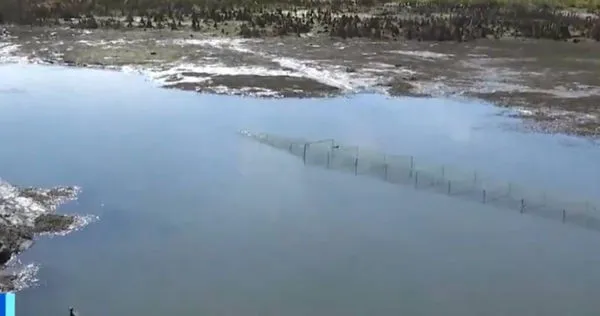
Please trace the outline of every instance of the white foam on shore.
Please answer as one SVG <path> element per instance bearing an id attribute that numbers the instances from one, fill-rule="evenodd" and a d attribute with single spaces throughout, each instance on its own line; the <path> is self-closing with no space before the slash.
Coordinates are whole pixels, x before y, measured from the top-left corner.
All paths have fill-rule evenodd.
<path id="1" fill-rule="evenodd" d="M 259 45 L 265 41 L 260 39 L 224 38 L 188 38 L 182 39 L 158 40 L 157 45 L 198 46 L 201 52 L 203 47 L 212 55 L 215 49 L 241 55 L 243 60 L 254 60 L 254 64 L 229 64 L 222 61 L 209 59 L 205 56 L 199 60 L 191 60 L 184 58 L 177 62 L 167 64 L 156 62 L 152 65 L 107 66 L 111 69 L 116 69 L 129 73 L 141 74 L 159 86 L 171 86 L 180 83 L 203 83 L 205 91 L 211 91 L 210 83 L 205 83 L 215 76 L 250 76 L 269 77 L 280 76 L 306 79 L 339 89 L 343 93 L 352 93 L 369 91 L 386 92 L 381 86 L 389 78 L 398 74 L 403 75 L 414 72 L 404 68 L 387 65 L 369 64 L 362 68 L 358 68 L 354 71 L 349 71 L 345 65 L 341 65 L 331 60 L 306 60 L 285 56 L 278 55 L 264 49 Z M 109 47 L 139 42 L 139 40 L 93 40 L 80 39 L 77 43 L 92 47 L 104 46 Z M 11 45 L 0 46 L 0 61 L 3 56 L 11 56 L 8 62 L 22 61 L 23 57 L 15 57 L 19 46 Z M 219 93 L 224 89 L 213 87 L 212 92 Z M 273 95 L 272 90 L 264 94 Z M 243 55 L 251 57 L 245 59 Z M 264 59 L 264 63 L 259 62 Z M 280 87 L 284 89 L 290 87 Z"/>
<path id="2" fill-rule="evenodd" d="M 272 60 L 285 69 L 292 69 L 301 76 L 339 89 L 345 91 L 350 91 L 354 90 L 358 87 L 354 81 L 345 73 L 336 72 L 331 69 L 326 69 L 307 61 L 301 61 L 297 59 L 285 57 L 277 57 Z M 359 87 L 363 85 L 362 83 L 358 83 Z"/>
<path id="3" fill-rule="evenodd" d="M 300 77 L 299 74 L 288 71 L 277 69 L 269 69 L 265 67 L 257 66 L 228 66 L 222 63 L 204 65 L 200 65 L 188 63 L 189 64 L 180 64 L 174 67 L 164 71 L 159 71 L 155 73 L 155 79 L 163 78 L 166 76 L 188 72 L 202 74 L 232 76 L 242 75 L 263 76 L 281 76 Z"/>
<path id="4" fill-rule="evenodd" d="M 219 94 L 231 95 L 246 96 L 266 98 L 278 98 L 282 97 L 280 93 L 272 90 L 259 87 L 251 87 L 235 88 L 227 87 L 222 85 L 218 85 L 207 89 L 211 92 Z"/>
<path id="5" fill-rule="evenodd" d="M 0 42 L 0 64 L 9 63 L 22 63 L 27 61 L 27 58 L 17 55 L 20 48 L 20 45 L 14 44 L 10 42 Z"/>
<path id="6" fill-rule="evenodd" d="M 271 69 L 259 66 L 229 66 L 222 64 L 210 65 L 182 64 L 163 72 L 171 75 L 175 72 L 183 72 L 187 71 L 205 73 L 215 75 L 229 75 L 284 76 L 309 79 L 331 87 L 337 88 L 344 92 L 349 93 L 374 90 L 383 81 L 380 74 L 373 71 L 364 71 L 348 72 L 345 66 L 328 64 L 311 60 L 302 60 L 290 57 L 280 56 L 266 52 L 254 50 L 244 44 L 259 43 L 263 40 L 237 39 L 209 38 L 211 39 L 182 39 L 171 41 L 178 46 L 193 45 L 213 48 L 261 57 L 267 61 L 279 65 L 282 69 Z M 405 74 L 408 70 L 399 68 L 396 72 Z M 181 78 L 182 82 L 190 82 L 186 79 Z"/>
<path id="7" fill-rule="evenodd" d="M 390 53 L 403 55 L 407 56 L 414 57 L 426 60 L 445 59 L 449 59 L 455 55 L 451 54 L 447 54 L 428 51 L 416 51 L 398 50 L 395 50 L 391 51 L 387 51 L 387 53 Z"/>
<path id="8" fill-rule="evenodd" d="M 39 265 L 32 263 L 26 264 L 22 264 L 19 259 L 14 259 L 9 262 L 6 267 L 1 273 L 5 276 L 13 276 L 14 280 L 12 281 L 12 285 L 17 292 L 38 285 L 39 281 L 37 274 L 39 270 Z"/>
<path id="9" fill-rule="evenodd" d="M 113 48 L 116 46 L 124 46 L 140 42 L 143 42 L 140 40 L 132 40 L 119 39 L 115 40 L 98 40 L 94 41 L 86 40 L 81 40 L 77 41 L 77 43 L 92 47 L 100 47 Z"/>
<path id="10" fill-rule="evenodd" d="M 251 54 L 255 52 L 244 46 L 245 43 L 260 42 L 260 40 L 245 39 L 237 38 L 233 38 L 229 39 L 225 38 L 210 38 L 208 39 L 177 39 L 170 41 L 163 41 L 162 44 L 167 45 L 172 44 L 182 46 L 189 46 L 187 45 L 195 46 L 208 47 L 228 50 L 235 51 L 243 53 L 249 53 Z"/>

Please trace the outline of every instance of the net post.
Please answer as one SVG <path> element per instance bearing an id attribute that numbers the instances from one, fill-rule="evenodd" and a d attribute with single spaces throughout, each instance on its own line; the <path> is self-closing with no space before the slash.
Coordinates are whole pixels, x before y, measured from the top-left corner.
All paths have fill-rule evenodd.
<path id="1" fill-rule="evenodd" d="M 417 188 L 418 188 L 418 171 L 415 172 L 415 176 L 414 187 Z"/>
<path id="2" fill-rule="evenodd" d="M 566 221 L 566 211 L 564 208 L 562 211 L 562 222 L 565 223 Z"/>
<path id="3" fill-rule="evenodd" d="M 520 213 L 524 213 L 525 211 L 525 200 L 523 199 L 521 199 Z"/>
<path id="4" fill-rule="evenodd" d="M 482 201 L 484 205 L 486 203 L 487 193 L 485 189 L 483 189 L 482 192 Z"/>
<path id="5" fill-rule="evenodd" d="M 306 164 L 306 158 L 308 146 L 310 144 L 306 143 L 304 144 L 303 153 L 303 163 Z"/>
<path id="6" fill-rule="evenodd" d="M 473 185 L 474 186 L 475 186 L 477 182 L 478 178 L 477 176 L 477 172 L 475 171 L 474 170 Z"/>
<path id="7" fill-rule="evenodd" d="M 327 154 L 327 164 L 326 166 L 328 170 L 330 167 L 330 163 L 331 157 L 330 159 L 331 154 L 332 153 L 328 151 Z"/>
<path id="8" fill-rule="evenodd" d="M 354 169 L 355 177 L 358 173 L 358 169 L 359 157 L 359 151 L 360 149 L 357 145 L 356 148 L 356 155 L 354 163 Z"/>
<path id="9" fill-rule="evenodd" d="M 445 165 L 442 165 L 441 170 L 441 171 L 442 177 L 441 175 L 442 181 L 445 180 Z"/>
<path id="10" fill-rule="evenodd" d="M 451 195 L 451 180 L 448 180 L 447 183 L 447 194 L 450 195 Z"/>
<path id="11" fill-rule="evenodd" d="M 384 164 L 384 181 L 388 181 L 388 165 L 386 161 Z"/>
<path id="12" fill-rule="evenodd" d="M 384 181 L 387 181 L 388 179 L 388 172 L 387 157 L 385 153 L 383 156 L 383 161 L 384 177 Z"/>
<path id="13" fill-rule="evenodd" d="M 387 181 L 388 181 L 388 167 L 387 163 L 385 164 L 384 165 L 384 180 Z"/>
<path id="14" fill-rule="evenodd" d="M 409 178 L 412 178 L 414 166 L 414 157 L 412 156 L 410 156 L 410 161 L 409 174 Z"/>

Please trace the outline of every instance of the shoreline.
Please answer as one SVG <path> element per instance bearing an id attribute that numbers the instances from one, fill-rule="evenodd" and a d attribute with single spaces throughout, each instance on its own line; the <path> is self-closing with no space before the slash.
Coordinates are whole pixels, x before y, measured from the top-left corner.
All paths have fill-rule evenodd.
<path id="1" fill-rule="evenodd" d="M 65 235 L 86 225 L 89 220 L 77 215 L 56 214 L 56 209 L 63 204 L 76 199 L 80 188 L 72 186 L 60 186 L 49 189 L 30 187 L 20 187 L 14 186 L 0 178 L 0 292 L 19 291 L 32 285 L 38 268 L 33 265 L 20 266 L 17 257 L 34 245 L 36 238 L 45 235 L 52 234 Z"/>
<path id="2" fill-rule="evenodd" d="M 6 62 L 31 62 L 45 64 L 128 71 L 141 74 L 161 87 L 208 93 L 274 98 L 318 98 L 369 92 L 398 96 L 437 97 L 465 97 L 480 100 L 514 110 L 513 115 L 525 120 L 528 128 L 538 132 L 567 134 L 594 138 L 600 136 L 600 110 L 595 106 L 600 100 L 600 74 L 597 62 L 589 53 L 600 52 L 600 43 L 582 41 L 577 44 L 562 41 L 521 39 L 481 39 L 474 42 L 432 42 L 404 41 L 384 42 L 363 38 L 343 40 L 322 33 L 313 36 L 251 39 L 210 33 L 162 30 L 87 30 L 66 28 L 8 26 L 4 30 L 4 41 L 0 38 L 0 62 L 4 58 Z"/>

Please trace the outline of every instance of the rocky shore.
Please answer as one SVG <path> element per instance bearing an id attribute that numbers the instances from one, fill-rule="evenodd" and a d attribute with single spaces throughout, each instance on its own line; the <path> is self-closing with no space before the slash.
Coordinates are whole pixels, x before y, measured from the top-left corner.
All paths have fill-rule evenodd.
<path id="1" fill-rule="evenodd" d="M 63 232 L 73 230 L 77 225 L 76 216 L 56 214 L 56 208 L 61 204 L 76 198 L 79 190 L 77 187 L 63 186 L 47 189 L 28 187 L 16 187 L 0 179 L 0 292 L 19 290 L 20 284 L 16 283 L 20 279 L 19 271 L 6 272 L 15 260 L 16 256 L 33 246 L 36 237 L 43 234 Z"/>

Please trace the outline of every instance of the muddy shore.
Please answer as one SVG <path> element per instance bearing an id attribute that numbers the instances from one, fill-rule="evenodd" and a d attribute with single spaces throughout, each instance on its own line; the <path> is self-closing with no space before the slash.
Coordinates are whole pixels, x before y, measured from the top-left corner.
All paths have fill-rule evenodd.
<path id="1" fill-rule="evenodd" d="M 263 97 L 320 97 L 351 93 L 374 92 L 398 96 L 431 96 L 476 98 L 515 110 L 509 114 L 535 123 L 526 125 L 538 131 L 564 133 L 596 137 L 600 134 L 600 115 L 597 105 L 600 100 L 600 65 L 596 56 L 600 56 L 600 23 L 598 8 L 578 9 L 552 8 L 547 5 L 512 5 L 490 2 L 475 4 L 390 3 L 362 6 L 343 1 L 329 4 L 313 1 L 307 8 L 289 5 L 251 5 L 120 7 L 110 16 L 97 16 L 98 7 L 73 7 L 61 2 L 27 8 L 25 26 L 6 26 L 0 35 L 0 57 L 5 61 L 22 61 L 73 66 L 104 68 L 140 72 L 164 87 L 203 92 L 248 95 Z M 104 11 L 111 12 L 107 4 Z"/>
<path id="2" fill-rule="evenodd" d="M 372 92 L 401 96 L 428 96 L 477 98 L 515 110 L 512 114 L 536 123 L 527 125 L 539 131 L 565 133 L 597 137 L 600 133 L 600 68 L 596 56 L 600 56 L 600 44 L 593 41 L 572 42 L 516 38 L 486 39 L 464 42 L 379 41 L 366 38 L 345 39 L 333 38 L 326 34 L 308 33 L 300 37 L 292 36 L 248 39 L 208 32 L 193 32 L 188 30 L 98 29 L 91 30 L 65 27 L 6 26 L 0 44 L 0 54 L 6 63 L 25 61 L 49 64 L 114 69 L 142 73 L 161 86 L 201 92 L 249 95 L 261 97 L 320 97 L 351 93 Z"/>

